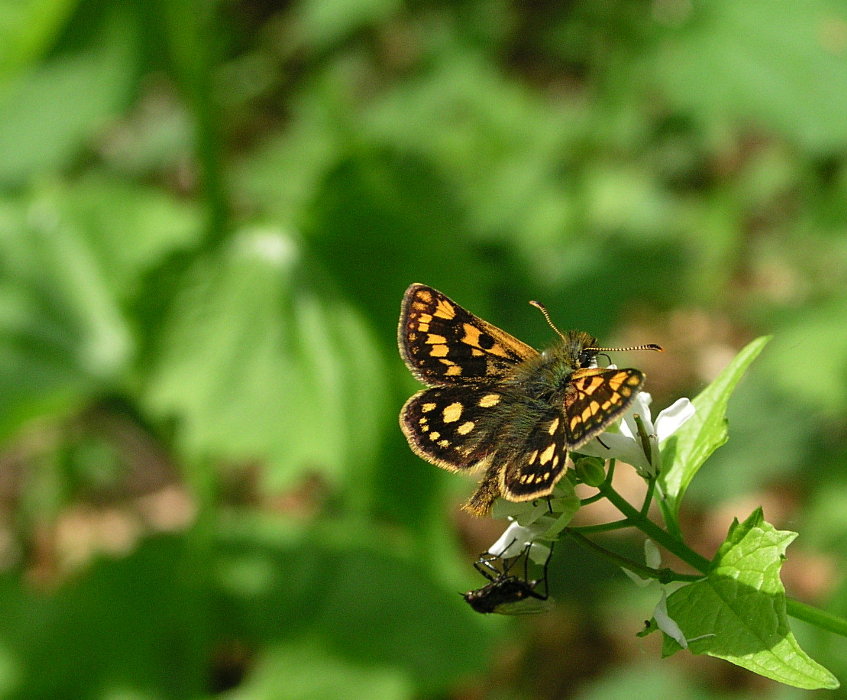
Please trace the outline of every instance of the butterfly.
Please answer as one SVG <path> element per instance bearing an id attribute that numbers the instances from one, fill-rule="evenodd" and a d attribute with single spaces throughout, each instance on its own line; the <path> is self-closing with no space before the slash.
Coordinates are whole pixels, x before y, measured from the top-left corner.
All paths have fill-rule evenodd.
<path id="1" fill-rule="evenodd" d="M 512 615 L 538 613 L 549 609 L 553 606 L 548 595 L 547 572 L 550 559 L 552 555 L 552 543 L 549 547 L 549 552 L 543 567 L 542 579 L 532 580 L 528 578 L 528 562 L 531 542 L 517 557 L 507 560 L 487 552 L 483 553 L 473 566 L 491 582 L 480 588 L 464 593 L 463 598 L 478 613 L 495 613 Z M 510 573 L 518 560 L 523 557 L 524 561 L 524 574 L 523 579 Z M 502 560 L 502 568 L 498 569 L 493 562 Z M 537 590 L 542 582 L 544 593 Z"/>
<path id="2" fill-rule="evenodd" d="M 517 503 L 549 495 L 571 462 L 569 455 L 598 435 L 625 412 L 644 383 L 645 376 L 639 369 L 598 368 L 595 358 L 606 350 L 662 349 L 653 344 L 627 348 L 600 348 L 595 338 L 582 331 L 560 332 L 553 324 L 546 309 L 539 302 L 529 302 L 538 307 L 560 339 L 542 353 L 473 314 L 430 286 L 414 283 L 404 292 L 397 336 L 400 354 L 414 376 L 429 387 L 413 395 L 402 407 L 399 424 L 412 450 L 425 460 L 448 470 L 483 474 L 477 489 L 463 508 L 476 516 L 487 515 L 498 496 Z"/>

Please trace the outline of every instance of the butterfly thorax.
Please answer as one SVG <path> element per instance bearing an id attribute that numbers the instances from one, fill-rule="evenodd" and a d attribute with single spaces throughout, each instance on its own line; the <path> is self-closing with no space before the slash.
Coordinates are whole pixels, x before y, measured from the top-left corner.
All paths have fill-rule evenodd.
<path id="1" fill-rule="evenodd" d="M 560 341 L 522 364 L 515 371 L 514 380 L 530 398 L 547 402 L 563 396 L 575 371 L 580 369 L 594 366 L 597 352 L 592 349 L 596 344 L 596 339 L 587 333 L 579 331 L 568 331 Z"/>

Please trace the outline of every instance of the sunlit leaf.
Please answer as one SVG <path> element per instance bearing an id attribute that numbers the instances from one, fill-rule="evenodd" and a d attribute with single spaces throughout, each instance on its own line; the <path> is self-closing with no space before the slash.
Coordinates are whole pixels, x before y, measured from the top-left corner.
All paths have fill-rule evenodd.
<path id="1" fill-rule="evenodd" d="M 713 561 L 706 578 L 681 588 L 668 598 L 668 613 L 682 629 L 692 653 L 718 657 L 780 682 L 805 689 L 836 688 L 840 685 L 831 673 L 814 661 L 801 649 L 788 624 L 784 589 L 779 576 L 787 547 L 798 533 L 776 530 L 764 520 L 760 508 L 742 523 L 734 521 L 726 539 Z M 681 647 L 665 635 L 664 654 L 669 655 Z"/>
<path id="2" fill-rule="evenodd" d="M 44 52 L 76 5 L 78 0 L 1 0 L 0 5 L 0 95 L 18 73 Z"/>
<path id="3" fill-rule="evenodd" d="M 41 63 L 8 89 L 0 91 L 0 151 L 4 156 L 0 161 L 0 184 L 18 184 L 41 172 L 63 168 L 86 147 L 88 141 L 114 117 L 129 95 L 135 46 L 135 35 L 130 22 L 131 14 L 116 9 L 109 21 L 104 16 L 103 24 L 96 33 L 98 40 L 75 53 Z"/>
<path id="4" fill-rule="evenodd" d="M 726 420 L 726 410 L 730 397 L 747 369 L 768 342 L 769 337 L 762 337 L 748 344 L 708 387 L 693 399 L 695 414 L 673 435 L 667 439 L 663 446 L 662 455 L 663 462 L 660 480 L 664 494 L 673 512 L 677 514 L 684 494 L 696 474 L 709 456 L 729 438 Z"/>

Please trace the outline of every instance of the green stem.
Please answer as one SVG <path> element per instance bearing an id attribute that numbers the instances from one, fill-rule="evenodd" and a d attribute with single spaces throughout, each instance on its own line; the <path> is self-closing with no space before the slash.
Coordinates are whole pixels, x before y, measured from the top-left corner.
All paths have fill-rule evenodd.
<path id="1" fill-rule="evenodd" d="M 625 517 L 621 520 L 598 525 L 567 528 L 563 531 L 582 546 L 598 553 L 606 559 L 644 578 L 652 578 L 664 583 L 672 581 L 696 581 L 709 571 L 710 561 L 685 545 L 679 538 L 679 528 L 674 518 L 670 517 L 663 498 L 658 499 L 669 531 L 663 529 L 647 518 L 647 512 L 655 482 L 651 480 L 646 498 L 640 510 L 634 507 L 614 490 L 611 484 L 611 475 L 615 466 L 612 460 L 608 477 L 598 488 L 599 494 L 607 498 Z M 585 537 L 583 533 L 614 530 L 632 526 L 640 530 L 667 550 L 697 570 L 700 574 L 680 574 L 668 569 L 653 569 L 628 559 L 605 548 Z M 786 614 L 815 626 L 847 638 L 847 619 L 832 614 L 796 600 L 786 597 Z"/>
<path id="2" fill-rule="evenodd" d="M 699 575 L 680 574 L 670 569 L 654 569 L 638 563 L 603 547 L 572 528 L 567 528 L 563 531 L 578 543 L 578 544 L 599 554 L 604 558 L 619 566 L 628 570 L 645 579 L 654 579 L 664 584 L 674 581 L 692 581 L 703 578 Z"/>
<path id="3" fill-rule="evenodd" d="M 611 486 L 612 480 L 615 472 L 616 464 L 616 460 L 612 458 L 609 462 L 609 466 L 607 472 L 606 479 L 604 480 L 603 485 Z"/>
<path id="4" fill-rule="evenodd" d="M 676 517 L 666 501 L 665 496 L 660 484 L 656 483 L 656 488 L 658 492 L 658 496 L 657 501 L 660 508 L 667 532 L 673 537 L 679 540 L 682 540 L 682 534 Z"/>
<path id="5" fill-rule="evenodd" d="M 658 526 L 643 515 L 627 501 L 622 497 L 608 484 L 604 483 L 599 487 L 607 498 L 626 518 L 630 520 L 632 525 L 642 531 L 649 537 L 697 570 L 704 574 L 708 571 L 710 564 L 709 560 L 692 550 L 679 540 Z"/>
<path id="6" fill-rule="evenodd" d="M 648 486 L 644 501 L 640 510 L 641 515 L 646 518 L 652 501 L 656 483 L 655 478 L 652 478 L 647 481 Z"/>
<path id="7" fill-rule="evenodd" d="M 847 619 L 832 614 L 806 604 L 791 598 L 786 598 L 786 605 L 787 613 L 794 618 L 799 619 L 822 629 L 847 637 Z"/>
<path id="8" fill-rule="evenodd" d="M 672 509 L 669 508 L 663 497 L 659 499 L 660 508 L 665 525 L 669 534 L 678 539 L 681 539 L 682 535 L 679 524 L 674 515 Z"/>
<path id="9" fill-rule="evenodd" d="M 573 531 L 583 533 L 594 533 L 611 531 L 631 527 L 634 525 L 627 519 L 624 519 L 616 521 L 593 525 L 579 526 L 574 526 L 569 529 Z"/>
<path id="10" fill-rule="evenodd" d="M 625 516 L 630 525 L 639 529 L 652 539 L 703 574 L 707 573 L 710 564 L 709 560 L 690 549 L 686 545 L 645 517 L 623 498 L 608 484 L 604 483 L 600 488 L 609 501 Z M 789 615 L 822 629 L 847 637 L 847 619 L 829 613 L 791 598 L 786 598 L 786 610 Z M 608 558 L 644 577 L 659 578 L 655 576 L 648 576 L 631 567 L 627 560 L 604 549 L 598 545 L 591 543 L 591 548 L 595 551 L 600 551 Z M 677 574 L 671 580 L 696 580 L 701 577 L 697 575 L 690 576 Z M 661 573 L 668 570 L 652 570 L 647 567 L 641 567 L 641 572 L 645 569 Z M 588 541 L 578 533 L 568 533 L 572 536 L 579 536 Z"/>
<path id="11" fill-rule="evenodd" d="M 201 190 L 207 217 L 207 242 L 214 246 L 221 243 L 228 232 L 228 201 L 224 181 L 221 148 L 220 108 L 215 99 L 212 78 L 219 61 L 216 51 L 221 37 L 218 25 L 218 2 L 197 3 L 193 0 L 171 0 L 161 4 L 168 34 L 171 57 L 193 119 L 195 147 Z"/>
<path id="12" fill-rule="evenodd" d="M 208 459 L 195 458 L 187 461 L 184 476 L 197 508 L 194 524 L 184 533 L 184 548 L 174 585 L 182 597 L 180 612 L 180 674 L 175 674 L 172 681 L 174 692 L 180 696 L 194 696 L 210 683 L 209 673 L 208 650 L 214 636 L 211 624 L 213 605 L 214 577 L 211 572 L 215 549 L 215 505 L 217 498 L 218 485 L 215 467 Z"/>
<path id="13" fill-rule="evenodd" d="M 600 500 L 605 497 L 602 492 L 598 492 L 598 493 L 580 500 L 580 505 L 585 506 Z"/>

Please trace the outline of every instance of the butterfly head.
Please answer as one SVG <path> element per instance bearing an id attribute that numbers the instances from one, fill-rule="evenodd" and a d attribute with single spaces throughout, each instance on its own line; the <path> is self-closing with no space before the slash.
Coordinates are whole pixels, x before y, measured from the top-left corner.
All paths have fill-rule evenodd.
<path id="1" fill-rule="evenodd" d="M 597 339 L 587 333 L 580 331 L 568 331 L 563 333 L 553 323 L 545 306 L 539 302 L 535 300 L 528 302 L 541 311 L 547 322 L 560 338 L 562 343 L 563 354 L 570 359 L 577 368 L 588 368 L 597 367 L 596 359 L 599 354 L 607 352 L 639 350 L 648 350 L 663 351 L 662 346 L 655 344 L 646 344 L 634 346 L 614 348 L 610 347 L 601 347 L 597 345 Z M 549 350 L 542 354 L 547 355 Z"/>

